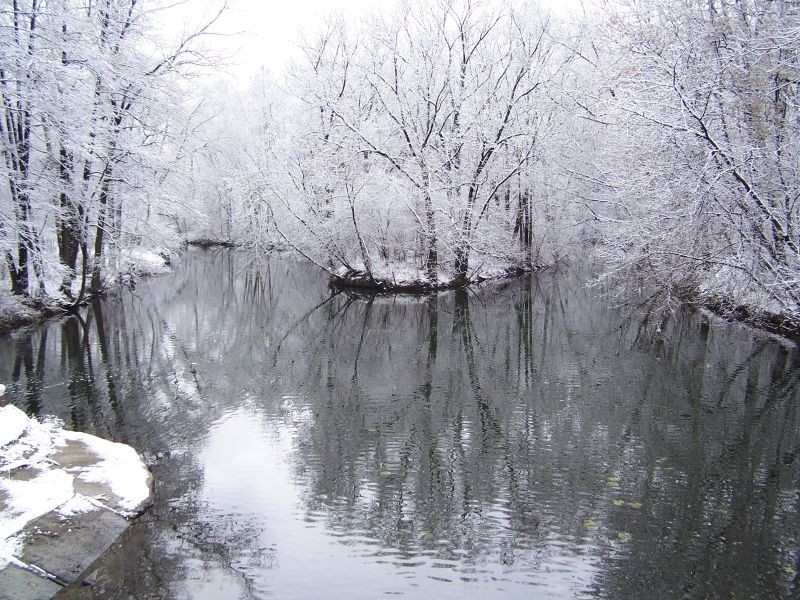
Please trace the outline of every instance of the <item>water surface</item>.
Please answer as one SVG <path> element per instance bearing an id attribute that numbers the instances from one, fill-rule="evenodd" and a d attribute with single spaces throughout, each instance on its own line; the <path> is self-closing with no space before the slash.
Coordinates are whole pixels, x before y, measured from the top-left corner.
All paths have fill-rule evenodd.
<path id="1" fill-rule="evenodd" d="M 0 380 L 9 384 L 8 398 L 32 415 L 58 415 L 71 428 L 131 444 L 144 454 L 155 475 L 155 503 L 101 562 L 93 587 L 75 591 L 72 598 L 373 598 L 389 594 L 410 598 L 797 598 L 800 551 L 800 352 L 778 339 L 695 312 L 659 313 L 621 308 L 582 285 L 581 275 L 561 272 L 426 297 L 355 297 L 330 291 L 319 271 L 289 256 L 272 256 L 257 264 L 244 255 L 227 251 L 192 251 L 177 272 L 94 304 L 82 315 L 1 339 Z"/>

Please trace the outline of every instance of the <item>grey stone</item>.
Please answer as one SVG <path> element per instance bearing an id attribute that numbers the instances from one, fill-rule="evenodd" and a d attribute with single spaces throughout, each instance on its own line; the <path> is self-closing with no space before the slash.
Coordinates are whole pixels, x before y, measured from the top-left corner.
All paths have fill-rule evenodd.
<path id="1" fill-rule="evenodd" d="M 56 468 L 71 477 L 73 496 L 58 507 L 28 523 L 23 529 L 11 533 L 20 537 L 20 543 L 15 549 L 15 562 L 0 569 L 0 600 L 36 600 L 64 594 L 69 590 L 78 593 L 92 588 L 83 585 L 93 577 L 92 566 L 130 524 L 119 512 L 131 517 L 152 502 L 152 476 L 145 469 L 137 470 L 137 476 L 144 473 L 148 496 L 129 512 L 128 500 L 120 498 L 108 483 L 94 481 L 96 466 L 107 460 L 102 448 L 114 448 L 110 455 L 118 457 L 120 449 L 101 444 L 94 446 L 90 436 L 67 432 L 61 435 L 62 443 L 48 450 L 47 460 L 39 458 L 34 465 L 17 459 L 0 473 L 0 478 L 18 487 L 30 481 L 34 485 L 40 473 Z M 4 412 L 21 423 L 20 431 L 43 426 L 14 407 L 6 407 Z M 12 497 L 7 486 L 0 486 L 0 517 L 14 513 Z M 14 455 L 34 456 L 36 449 L 32 446 L 19 449 Z M 123 457 L 128 454 L 131 465 L 136 459 L 135 452 L 123 451 Z M 19 437 L 8 434 L 9 443 L 20 444 Z M 50 439 L 52 431 L 45 430 L 43 438 Z M 38 514 L 32 511 L 26 519 Z M 126 471 L 110 471 L 121 475 Z M 67 496 L 67 487 L 60 495 Z"/>
<path id="2" fill-rule="evenodd" d="M 71 516 L 65 519 L 52 512 L 37 519 L 24 528 L 25 539 L 23 552 L 20 558 L 23 562 L 36 566 L 57 577 L 65 583 L 74 581 L 101 555 L 105 552 L 130 523 L 126 519 L 108 510 L 99 509 Z"/>
<path id="3" fill-rule="evenodd" d="M 52 598 L 62 587 L 50 580 L 10 564 L 0 570 L 0 600 L 44 600 Z"/>

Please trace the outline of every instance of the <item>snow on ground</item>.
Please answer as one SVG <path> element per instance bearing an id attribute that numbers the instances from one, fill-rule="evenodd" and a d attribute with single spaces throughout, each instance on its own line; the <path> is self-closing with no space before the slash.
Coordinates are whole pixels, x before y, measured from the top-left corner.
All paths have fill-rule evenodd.
<path id="1" fill-rule="evenodd" d="M 13 295 L 9 292 L 2 290 L 0 293 L 0 332 L 6 331 L 35 321 L 41 315 L 38 311 L 25 304 L 20 296 Z"/>
<path id="2" fill-rule="evenodd" d="M 125 266 L 120 270 L 124 271 L 128 270 L 143 275 L 155 275 L 168 273 L 171 269 L 165 262 L 165 252 L 160 252 L 144 248 L 134 248 L 127 251 L 124 256 L 124 260 Z"/>
<path id="3" fill-rule="evenodd" d="M 64 518 L 105 507 L 109 498 L 105 496 L 90 497 L 76 492 L 74 485 L 82 483 L 98 484 L 112 491 L 115 510 L 123 516 L 131 517 L 146 504 L 150 496 L 150 474 L 136 451 L 129 446 L 108 441 L 87 434 L 63 430 L 55 420 L 36 421 L 12 405 L 0 408 L 0 568 L 14 559 L 21 549 L 23 527 L 39 517 L 52 511 Z M 78 451 L 81 459 L 70 465 L 67 459 L 62 466 L 55 461 L 69 443 L 72 452 Z"/>
<path id="4" fill-rule="evenodd" d="M 29 421 L 28 417 L 21 411 L 11 411 L 5 414 L 8 411 L 3 411 L 3 421 L 0 422 L 0 448 L 19 438 L 24 433 Z M 4 462 L 7 457 L 4 455 L 0 457 L 0 465 Z"/>
<path id="5" fill-rule="evenodd" d="M 400 287 L 424 285 L 429 283 L 428 275 L 423 267 L 415 262 L 389 261 L 375 260 L 372 264 L 371 273 L 373 278 L 378 281 Z M 519 264 L 512 261 L 486 256 L 469 271 L 469 279 L 475 282 L 508 277 L 509 273 L 515 271 Z M 440 265 L 437 274 L 438 286 L 446 287 L 455 282 L 455 274 Z M 332 274 L 341 278 L 346 278 L 351 273 L 351 269 L 341 264 Z M 358 274 L 366 273 L 366 269 L 362 261 L 353 261 L 350 266 Z"/>
<path id="6" fill-rule="evenodd" d="M 0 475 L 7 475 L 16 469 L 28 466 L 35 466 L 45 464 L 46 460 L 55 450 L 55 445 L 58 435 L 58 422 L 54 420 L 46 420 L 41 423 L 28 417 L 24 412 L 14 406 L 10 405 L 0 408 L 0 447 L 2 451 L 0 455 Z M 0 482 L 0 489 L 6 480 L 4 477 Z"/>
<path id="7" fill-rule="evenodd" d="M 62 431 L 63 441 L 72 440 L 83 442 L 100 459 L 95 464 L 86 466 L 75 472 L 76 478 L 82 481 L 107 485 L 118 499 L 118 505 L 131 516 L 137 512 L 150 495 L 150 473 L 136 451 L 128 445 L 112 442 L 83 433 Z"/>

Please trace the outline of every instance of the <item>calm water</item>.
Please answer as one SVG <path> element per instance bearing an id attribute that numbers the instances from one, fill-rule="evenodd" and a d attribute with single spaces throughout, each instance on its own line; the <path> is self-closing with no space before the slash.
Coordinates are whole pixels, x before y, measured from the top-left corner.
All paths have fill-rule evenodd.
<path id="1" fill-rule="evenodd" d="M 259 266 L 230 251 L 193 252 L 178 272 L 94 305 L 84 315 L 1 340 L 0 381 L 9 384 L 8 398 L 33 415 L 57 414 L 69 427 L 131 444 L 146 456 L 155 476 L 155 506 L 130 529 L 100 565 L 95 586 L 72 594 L 82 598 L 375 598 L 386 594 L 414 598 L 791 598 L 800 594 L 800 352 L 773 338 L 693 312 L 657 316 L 615 308 L 566 272 L 422 298 L 357 298 L 330 292 L 318 271 L 289 257 L 274 257 Z"/>

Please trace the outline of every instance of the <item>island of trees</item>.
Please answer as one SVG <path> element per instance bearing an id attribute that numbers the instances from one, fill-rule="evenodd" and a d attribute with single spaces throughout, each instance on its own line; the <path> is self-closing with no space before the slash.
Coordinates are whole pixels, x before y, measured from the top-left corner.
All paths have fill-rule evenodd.
<path id="1" fill-rule="evenodd" d="M 614 289 L 644 291 L 666 306 L 686 299 L 784 331 L 800 331 L 799 170 L 800 5 L 791 0 L 609 0 L 588 4 L 569 20 L 532 3 L 479 0 L 407 0 L 356 25 L 332 16 L 321 30 L 301 41 L 302 57 L 283 76 L 262 71 L 233 87 L 198 78 L 215 70 L 203 43 L 215 26 L 214 17 L 170 44 L 155 35 L 164 7 L 156 0 L 2 0 L 0 11 L 0 240 L 5 296 L 71 309 L 150 262 L 174 258 L 186 241 L 216 241 L 245 246 L 257 254 L 288 247 L 321 267 L 336 284 L 387 291 L 432 290 L 543 268 L 564 260 L 589 260 Z"/>

